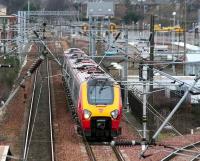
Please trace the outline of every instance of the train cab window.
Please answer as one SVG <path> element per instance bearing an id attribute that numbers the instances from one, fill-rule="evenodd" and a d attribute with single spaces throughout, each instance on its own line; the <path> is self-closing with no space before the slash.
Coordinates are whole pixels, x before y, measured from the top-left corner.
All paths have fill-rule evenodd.
<path id="1" fill-rule="evenodd" d="M 99 105 L 103 104 L 104 105 L 112 104 L 113 102 L 114 97 L 113 86 L 109 85 L 89 85 L 88 90 L 88 102 L 91 104 Z"/>

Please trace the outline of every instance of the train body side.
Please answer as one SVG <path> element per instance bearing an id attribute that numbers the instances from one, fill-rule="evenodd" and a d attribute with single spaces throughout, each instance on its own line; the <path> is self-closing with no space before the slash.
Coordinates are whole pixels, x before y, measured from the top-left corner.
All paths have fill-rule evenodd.
<path id="1" fill-rule="evenodd" d="M 74 104 L 76 108 L 77 113 L 82 130 L 86 136 L 91 137 L 113 137 L 117 136 L 121 134 L 120 122 L 122 114 L 122 105 L 120 87 L 114 80 L 110 78 L 105 74 L 97 74 L 93 77 L 91 77 L 91 74 L 95 74 L 87 71 L 88 70 L 81 71 L 76 69 L 80 69 L 80 66 L 76 67 L 74 65 L 74 61 L 70 61 L 70 57 L 68 54 L 64 61 L 64 67 L 69 74 L 64 74 L 65 81 L 66 81 L 70 90 L 72 99 Z M 89 66 L 90 68 L 93 64 L 95 65 L 94 61 L 92 60 Z M 87 67 L 88 62 L 82 65 L 85 67 Z M 84 80 L 83 78 L 84 75 Z"/>

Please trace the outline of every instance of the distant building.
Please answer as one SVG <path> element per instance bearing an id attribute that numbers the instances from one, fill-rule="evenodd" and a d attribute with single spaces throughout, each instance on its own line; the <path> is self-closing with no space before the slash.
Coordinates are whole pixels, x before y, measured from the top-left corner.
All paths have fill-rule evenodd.
<path id="1" fill-rule="evenodd" d="M 187 51 L 185 59 L 186 64 L 185 65 L 185 72 L 186 76 L 190 76 L 197 75 L 199 73 L 200 69 L 199 63 L 196 62 L 200 62 L 200 47 L 198 46 L 193 45 L 189 44 L 186 44 L 186 51 Z M 184 47 L 184 43 L 182 42 L 173 42 L 175 48 L 177 48 L 177 47 L 181 50 L 183 51 Z"/>
<path id="2" fill-rule="evenodd" d="M 155 72 L 154 75 L 154 81 L 156 82 L 153 86 L 154 89 L 163 89 L 163 90 L 155 92 L 154 99 L 158 101 L 156 102 L 160 102 L 156 105 L 166 106 L 168 102 L 168 106 L 175 105 L 176 105 L 182 96 L 183 96 L 184 92 L 188 90 L 188 85 L 190 85 L 191 86 L 194 82 L 195 76 L 173 76 L 171 77 L 175 79 L 174 80 L 179 80 L 178 82 L 174 81 L 173 82 L 173 79 L 161 75 Z M 195 104 L 200 104 L 200 94 L 196 95 L 194 95 L 191 93 L 189 94 L 188 94 L 184 102 L 186 103 Z M 127 88 L 130 90 L 135 90 L 134 95 L 142 99 L 142 95 L 141 94 L 143 91 L 143 86 L 139 85 L 134 85 L 134 88 L 130 86 Z M 128 81 L 131 82 L 136 82 L 139 80 L 139 76 L 137 75 L 129 75 L 128 77 Z M 196 87 L 198 87 L 200 86 L 200 82 L 196 82 L 198 83 L 194 86 Z M 169 84 L 167 87 L 166 84 Z"/>
<path id="3" fill-rule="evenodd" d="M 78 3 L 87 4 L 89 2 L 99 2 L 97 3 L 102 2 L 114 2 L 112 3 L 117 4 L 121 2 L 122 1 L 124 0 L 95 0 L 97 1 L 91 0 L 73 0 L 73 3 Z"/>
<path id="4" fill-rule="evenodd" d="M 168 4 L 172 1 L 170 0 L 155 0 L 153 1 L 157 4 Z"/>
<path id="5" fill-rule="evenodd" d="M 3 53 L 7 52 L 8 48 L 12 48 L 13 46 L 8 45 L 7 42 L 12 40 L 14 38 L 16 30 L 13 28 L 17 27 L 15 26 L 17 22 L 17 20 L 16 16 L 10 15 L 0 15 L 0 52 Z"/>
<path id="6" fill-rule="evenodd" d="M 199 52 L 191 52 L 193 53 L 186 54 L 186 62 L 190 62 L 190 64 L 186 64 L 185 68 L 186 74 L 187 75 L 191 76 L 199 74 L 200 68 L 199 63 L 197 63 L 195 64 L 194 62 L 198 62 L 196 61 L 200 62 L 200 56 Z M 192 62 L 194 63 L 193 65 Z"/>
<path id="7" fill-rule="evenodd" d="M 171 1 L 169 0 L 130 0 L 131 4 L 135 5 L 143 3 L 141 4 L 167 4 Z M 113 2 L 115 4 L 123 3 L 126 1 L 124 0 L 94 0 L 96 1 L 92 0 L 74 0 L 73 3 L 80 3 L 84 4 L 84 3 L 86 4 L 88 2 Z"/>
<path id="8" fill-rule="evenodd" d="M 200 8 L 198 11 L 198 25 L 200 25 Z"/>
<path id="9" fill-rule="evenodd" d="M 87 17 L 91 16 L 94 17 L 101 17 L 110 16 L 108 17 L 114 16 L 114 6 L 113 2 L 88 2 L 87 7 Z"/>
<path id="10" fill-rule="evenodd" d="M 0 16 L 8 14 L 7 13 L 7 7 L 3 5 L 0 4 Z"/>

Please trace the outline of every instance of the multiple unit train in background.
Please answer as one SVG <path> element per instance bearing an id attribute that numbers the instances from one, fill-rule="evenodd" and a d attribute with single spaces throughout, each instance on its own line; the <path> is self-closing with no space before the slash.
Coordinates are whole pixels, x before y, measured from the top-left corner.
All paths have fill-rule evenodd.
<path id="1" fill-rule="evenodd" d="M 94 138 L 101 137 L 110 138 L 115 137 L 121 134 L 120 122 L 122 114 L 122 107 L 121 92 L 120 87 L 115 80 L 102 69 L 95 61 L 90 58 L 81 50 L 77 48 L 71 48 L 65 51 L 64 61 L 64 65 L 65 73 L 63 70 L 65 82 L 70 90 L 72 100 L 75 107 L 78 118 L 80 123 L 80 127 L 86 137 L 90 137 Z"/>

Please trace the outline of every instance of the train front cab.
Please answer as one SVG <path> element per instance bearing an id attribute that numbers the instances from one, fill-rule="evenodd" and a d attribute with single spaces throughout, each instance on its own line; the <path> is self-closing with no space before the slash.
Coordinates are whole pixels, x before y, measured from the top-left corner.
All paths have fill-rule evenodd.
<path id="1" fill-rule="evenodd" d="M 84 82 L 81 86 L 80 95 L 78 105 L 78 112 L 81 125 L 82 128 L 86 137 L 99 138 L 97 137 L 104 138 L 102 137 L 109 138 L 115 137 L 121 134 L 121 130 L 120 123 L 122 112 L 122 106 L 120 90 L 120 86 L 111 82 L 103 80 L 90 80 L 92 81 Z"/>

